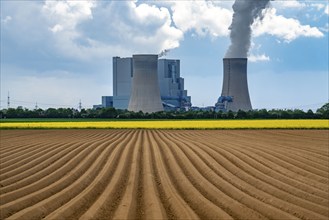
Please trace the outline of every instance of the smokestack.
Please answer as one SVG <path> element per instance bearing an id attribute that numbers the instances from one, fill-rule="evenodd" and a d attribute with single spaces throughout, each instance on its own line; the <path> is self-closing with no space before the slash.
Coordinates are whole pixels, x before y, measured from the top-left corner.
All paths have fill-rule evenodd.
<path id="1" fill-rule="evenodd" d="M 158 59 L 158 55 L 133 55 L 133 67 L 132 90 L 128 106 L 128 110 L 136 112 L 141 111 L 145 113 L 150 113 L 159 111 L 163 111 L 163 108 L 161 99 L 159 86 L 157 72 Z"/>
<path id="2" fill-rule="evenodd" d="M 227 111 L 232 110 L 233 112 L 237 112 L 240 109 L 244 111 L 248 111 L 252 109 L 251 103 L 249 95 L 247 79 L 247 58 L 223 58 L 223 65 L 224 77 L 221 97 L 222 99 L 222 103 L 224 103 Z"/>

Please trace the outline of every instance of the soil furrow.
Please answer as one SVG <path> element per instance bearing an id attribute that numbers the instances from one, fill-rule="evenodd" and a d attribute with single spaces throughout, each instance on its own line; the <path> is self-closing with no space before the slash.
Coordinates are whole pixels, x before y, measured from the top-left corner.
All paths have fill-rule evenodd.
<path id="1" fill-rule="evenodd" d="M 237 174 L 244 172 L 257 178 L 269 184 L 275 184 L 282 187 L 280 189 L 284 189 L 288 186 L 307 192 L 311 195 L 315 195 L 323 200 L 327 200 L 326 193 L 319 189 L 311 186 L 303 182 L 301 182 L 293 178 L 287 176 L 282 173 L 277 171 L 273 169 L 276 164 L 272 165 L 267 161 L 262 158 L 255 157 L 253 154 L 249 154 L 249 152 L 245 152 L 242 150 L 235 150 L 233 146 L 229 147 L 225 147 L 219 148 L 215 145 L 211 145 L 207 143 L 210 147 L 228 160 L 232 163 L 239 168 L 234 172 Z"/>
<path id="2" fill-rule="evenodd" d="M 189 178 L 184 170 L 178 163 L 177 159 L 175 159 L 175 152 L 170 149 L 172 144 L 175 144 L 169 141 L 165 136 L 158 133 L 159 140 L 163 142 L 166 147 L 164 148 L 160 148 L 161 153 L 168 156 L 167 160 L 165 160 L 166 165 L 171 169 L 174 174 L 172 178 L 176 178 L 174 183 L 184 198 L 201 219 L 214 219 L 218 218 L 227 219 L 233 219 L 233 216 L 229 215 L 232 213 L 227 213 L 226 211 L 230 212 L 230 210 L 223 210 L 224 207 L 220 207 L 215 204 L 207 198 L 208 194 L 201 194 L 205 192 L 199 190 L 193 183 L 198 184 L 195 182 L 191 182 Z M 204 188 L 211 187 L 210 185 L 205 185 Z M 210 210 L 212 211 L 207 211 L 207 209 Z"/>
<path id="3" fill-rule="evenodd" d="M 161 153 L 160 148 L 165 148 L 164 143 L 159 140 L 158 135 L 155 131 L 152 131 L 151 139 L 152 147 L 151 149 L 154 160 L 154 165 L 155 175 L 160 193 L 160 199 L 161 199 L 167 215 L 169 219 L 198 219 L 198 217 L 189 205 L 180 194 L 177 188 L 174 184 L 175 180 L 170 170 L 166 165 L 164 161 L 166 161 L 167 157 Z"/>
<path id="4" fill-rule="evenodd" d="M 265 154 L 265 153 L 279 159 L 283 161 L 291 167 L 296 167 L 295 170 L 296 168 L 299 172 L 303 172 L 301 171 L 297 169 L 299 168 L 303 168 L 300 170 L 306 171 L 308 172 L 302 175 L 311 175 L 315 174 L 320 177 L 328 178 L 328 168 L 320 169 L 315 164 L 308 160 L 302 158 L 297 156 L 296 154 L 296 150 L 294 154 L 291 154 L 282 145 L 279 145 L 271 144 L 271 148 L 265 147 L 264 148 L 264 143 L 260 144 L 253 142 L 253 146 L 252 147 L 248 146 L 243 146 L 246 148 L 244 149 L 249 149 L 255 152 L 261 152 Z M 234 143 L 238 144 L 245 145 L 242 141 L 237 141 Z"/>
<path id="5" fill-rule="evenodd" d="M 62 205 L 59 209 L 55 210 L 46 217 L 48 219 L 67 219 L 78 218 L 84 214 L 90 207 L 96 203 L 98 198 L 103 194 L 106 188 L 120 165 L 119 162 L 124 161 L 123 158 L 125 158 L 125 152 L 127 152 L 127 143 L 129 143 L 130 139 L 134 139 L 135 134 L 134 133 L 127 134 L 123 136 L 119 140 L 113 142 L 109 147 L 114 147 L 113 153 L 105 155 L 103 160 L 101 169 L 86 188 L 85 188 L 78 194 L 68 202 Z M 129 158 L 126 159 L 129 160 Z"/>
<path id="6" fill-rule="evenodd" d="M 45 216 L 44 211 L 45 213 L 46 209 L 34 209 L 34 206 L 40 206 L 40 201 L 41 204 L 48 202 L 50 208 L 54 208 L 56 204 L 60 206 L 59 202 L 70 197 L 74 193 L 76 193 L 78 189 L 88 184 L 88 182 L 92 181 L 92 178 L 97 172 L 92 168 L 96 166 L 101 169 L 100 164 L 101 159 L 106 160 L 106 155 L 100 154 L 107 148 L 106 144 L 99 144 L 96 149 L 85 158 L 79 164 L 76 168 L 72 170 L 66 175 L 52 184 L 42 189 L 18 199 L 12 202 L 6 204 L 0 207 L 2 217 L 6 215 L 16 213 L 13 217 L 13 218 L 32 215 L 32 213 Z M 69 193 L 59 199 L 55 200 L 53 205 L 47 200 L 51 200 L 53 196 L 64 191 L 69 191 Z M 70 190 L 74 185 L 80 186 L 74 189 L 75 190 Z M 86 182 L 79 181 L 84 178 Z M 100 155 L 102 155 L 102 158 L 96 158 Z M 19 213 L 15 212 L 25 209 Z M 43 203 L 41 201 L 45 200 Z M 108 152 L 111 153 L 112 151 Z"/>
<path id="7" fill-rule="evenodd" d="M 63 156 L 71 151 L 76 148 L 79 144 L 73 145 L 68 144 L 70 145 L 60 145 L 56 148 L 46 153 L 42 152 L 42 156 L 36 157 L 28 162 L 26 163 L 23 162 L 24 165 L 19 165 L 3 175 L 1 178 L 1 184 L 5 186 L 13 184 L 42 170 L 46 168 L 51 164 L 62 158 Z"/>
<path id="8" fill-rule="evenodd" d="M 258 150 L 256 155 L 255 151 L 251 148 L 250 150 L 245 150 L 246 146 L 241 144 L 241 146 L 233 142 L 230 146 L 226 143 L 221 143 L 221 148 L 219 149 L 224 149 L 228 151 L 236 150 L 234 151 L 238 153 L 244 152 L 244 154 L 250 156 L 250 162 L 247 162 L 253 164 L 255 161 L 258 164 L 253 167 L 257 169 L 267 167 L 266 171 L 263 173 L 274 175 L 280 175 L 280 177 L 275 177 L 275 179 L 283 179 L 289 182 L 294 182 L 299 181 L 298 187 L 300 184 L 308 188 L 311 186 L 313 189 L 322 191 L 328 189 L 327 185 L 320 182 L 311 178 L 303 176 L 304 175 L 293 172 L 285 167 L 281 166 L 279 162 L 275 160 L 274 161 L 267 159 L 272 155 L 264 154 L 260 155 Z M 208 138 L 207 144 L 213 144 L 211 145 L 216 146 L 219 144 L 211 140 L 213 138 Z M 260 163 L 263 166 L 259 166 Z"/>
<path id="9" fill-rule="evenodd" d="M 145 131 L 147 132 L 144 132 L 145 139 L 145 143 L 143 146 L 144 151 L 143 152 L 143 181 L 142 183 L 144 191 L 144 197 L 143 201 L 144 211 L 144 215 L 146 219 L 167 219 L 164 208 L 161 203 L 157 189 L 155 181 L 155 176 L 152 164 L 150 148 L 152 147 L 150 138 L 149 136 L 150 132 Z"/>
<path id="10" fill-rule="evenodd" d="M 45 169 L 38 173 L 40 175 L 34 175 L 30 176 L 22 181 L 16 183 L 7 187 L 0 188 L 0 192 L 5 194 L 0 196 L 1 202 L 6 203 L 7 198 L 13 200 L 17 198 L 22 197 L 26 195 L 50 185 L 57 180 L 61 179 L 64 176 L 77 166 L 79 162 L 95 149 L 97 143 L 88 146 L 88 144 L 84 144 L 78 147 L 63 157 L 62 159 L 55 162 Z M 112 140 L 117 137 L 116 135 L 107 141 L 108 143 Z M 10 192 L 6 194 L 5 192 Z"/>
<path id="11" fill-rule="evenodd" d="M 137 214 L 137 198 L 138 182 L 139 184 L 141 166 L 140 166 L 142 154 L 141 155 L 142 147 L 142 138 L 140 133 L 139 132 L 136 142 L 133 147 L 135 148 L 132 161 L 131 164 L 131 169 L 128 181 L 126 184 L 126 187 L 123 195 L 120 202 L 117 206 L 117 207 L 113 216 L 113 219 L 132 219 L 136 218 Z"/>
<path id="12" fill-rule="evenodd" d="M 220 168 L 221 172 L 216 171 L 215 161 L 208 163 L 212 158 L 207 157 L 203 159 L 196 162 L 195 161 L 196 165 L 202 165 L 204 161 L 205 163 L 214 168 L 211 170 L 215 172 L 219 175 L 226 179 L 229 183 L 223 182 L 217 178 L 212 182 L 218 187 L 224 187 L 226 184 L 227 191 L 233 199 L 235 197 L 232 193 L 236 190 L 230 186 L 233 186 L 251 196 L 256 198 L 261 201 L 272 201 L 269 204 L 277 207 L 278 205 L 285 204 L 287 210 L 294 210 L 294 212 L 290 212 L 292 215 L 296 211 L 302 215 L 296 217 L 307 216 L 311 218 L 322 218 L 316 214 L 317 212 L 325 216 L 328 214 L 326 206 L 321 206 L 307 201 L 298 197 L 287 194 L 277 190 L 269 185 L 264 185 L 262 181 L 254 185 L 258 187 L 257 188 L 247 183 L 243 179 L 239 179 L 233 174 L 226 172 L 225 174 L 225 169 L 221 169 Z M 261 205 L 257 204 L 258 203 L 252 201 L 248 202 L 248 198 L 244 197 L 243 202 L 247 202 L 247 205 L 252 205 L 256 210 L 260 208 L 259 212 L 260 211 L 265 211 L 265 215 L 269 213 L 265 208 L 261 208 Z M 197 151 L 202 152 L 199 147 L 196 148 L 190 145 L 190 149 L 195 148 L 194 150 Z M 208 177 L 207 179 L 211 180 L 212 178 Z M 203 172 L 208 174 L 211 172 Z M 286 200 L 288 203 L 284 204 Z M 191 162 L 195 162 L 192 159 Z M 274 217 L 268 216 L 270 218 Z M 303 209 L 298 208 L 302 207 Z M 315 214 L 313 210 L 316 212 Z M 296 206 L 292 205 L 295 204 Z"/>
<path id="13" fill-rule="evenodd" d="M 233 186 L 231 181 L 228 182 L 224 180 L 215 173 L 215 171 L 208 166 L 199 158 L 195 154 L 191 152 L 190 148 L 195 147 L 191 145 L 186 146 L 178 139 L 173 139 L 173 142 L 175 142 L 183 152 L 187 159 L 187 160 L 176 160 L 178 161 L 182 161 L 183 164 L 187 166 L 187 164 L 191 163 L 190 167 L 195 167 L 196 171 L 191 171 L 189 176 L 195 176 L 199 174 L 203 176 L 204 178 L 200 184 L 200 189 L 202 189 L 201 183 L 203 184 L 209 180 L 208 186 L 212 184 L 217 187 L 220 191 L 214 191 L 208 193 L 209 197 L 212 195 L 216 196 L 212 199 L 215 200 L 217 196 L 221 198 L 221 202 L 225 204 L 230 204 L 223 210 L 230 210 L 235 218 L 240 218 L 258 219 L 263 218 L 266 216 L 271 219 L 275 218 L 280 219 L 289 218 L 289 219 L 293 218 L 293 217 L 283 212 L 279 209 L 271 204 L 267 204 L 263 203 L 264 199 L 260 195 L 256 197 L 253 195 L 248 194 L 245 190 L 243 191 Z M 243 217 L 238 215 L 243 212 Z M 205 190 L 209 189 L 211 187 L 207 187 L 206 186 Z"/>
<path id="14" fill-rule="evenodd" d="M 327 130 L 151 130 L 73 129 L 59 130 L 0 130 L 0 219 L 117 219 L 296 219 L 329 219 L 329 136 Z"/>
<path id="15" fill-rule="evenodd" d="M 297 184 L 294 181 L 286 183 L 285 182 L 287 179 L 284 177 L 280 182 L 281 178 L 276 176 L 276 173 L 271 170 L 270 168 L 264 167 L 259 163 L 252 159 L 248 158 L 248 153 L 242 154 L 238 151 L 233 152 L 234 156 L 231 160 L 229 151 L 232 153 L 232 147 L 230 148 L 220 147 L 209 143 L 205 144 L 200 142 L 189 140 L 204 150 L 222 165 L 226 169 L 235 175 L 239 175 L 243 178 L 248 181 L 257 181 L 254 184 L 258 185 L 262 183 L 270 186 L 293 195 L 303 198 L 307 198 L 311 201 L 317 204 L 327 204 L 329 198 L 325 198 L 317 196 L 311 191 L 312 193 L 309 192 L 310 190 L 309 186 L 303 185 L 298 185 L 299 188 L 293 187 Z M 236 158 L 242 159 L 242 162 L 237 162 L 238 166 L 234 166 L 233 162 L 237 159 Z M 309 187 L 304 189 L 303 186 Z M 228 153 L 229 157 L 225 157 Z M 227 151 L 223 151 L 224 148 Z M 301 187 L 303 189 L 298 189 Z M 210 139 L 208 136 L 208 140 Z"/>
<path id="16" fill-rule="evenodd" d="M 98 219 L 108 218 L 112 218 L 121 200 L 127 185 L 129 172 L 131 171 L 131 160 L 132 162 L 134 148 L 132 147 L 138 136 L 138 131 L 134 131 L 133 137 L 124 136 L 125 141 L 122 145 L 123 151 L 121 156 L 121 160 L 116 161 L 117 168 L 112 172 L 114 172 L 108 180 L 109 181 L 105 186 L 104 190 L 102 192 L 86 211 L 80 216 L 80 219 L 89 219 L 93 218 Z"/>

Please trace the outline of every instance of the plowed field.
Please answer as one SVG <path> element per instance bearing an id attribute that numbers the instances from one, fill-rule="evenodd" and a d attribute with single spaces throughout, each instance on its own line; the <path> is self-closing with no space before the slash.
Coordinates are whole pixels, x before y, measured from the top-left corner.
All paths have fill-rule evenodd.
<path id="1" fill-rule="evenodd" d="M 159 130 L 136 130 L 1 130 L 0 165 L 0 203 L 1 219 L 105 219 L 274 219 L 329 219 L 329 130 Z"/>

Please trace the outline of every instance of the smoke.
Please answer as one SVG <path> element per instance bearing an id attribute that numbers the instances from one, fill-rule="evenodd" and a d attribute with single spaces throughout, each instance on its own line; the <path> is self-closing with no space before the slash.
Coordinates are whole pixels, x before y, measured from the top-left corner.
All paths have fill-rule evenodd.
<path id="1" fill-rule="evenodd" d="M 251 32 L 252 34 L 251 26 L 256 18 L 263 19 L 262 10 L 265 9 L 269 4 L 269 0 L 236 0 L 232 7 L 234 12 L 231 24 L 229 28 L 231 31 L 230 35 L 231 43 L 225 56 L 227 58 L 245 58 L 247 57 L 251 42 Z"/>
<path id="2" fill-rule="evenodd" d="M 161 51 L 158 56 L 159 58 L 167 55 L 167 54 L 170 50 L 169 49 L 165 49 Z"/>

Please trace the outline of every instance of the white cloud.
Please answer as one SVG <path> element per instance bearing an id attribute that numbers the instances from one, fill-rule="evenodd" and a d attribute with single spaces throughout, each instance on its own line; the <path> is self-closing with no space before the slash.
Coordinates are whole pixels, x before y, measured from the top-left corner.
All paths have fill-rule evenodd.
<path id="1" fill-rule="evenodd" d="M 12 20 L 12 17 L 11 16 L 7 16 L 3 19 L 1 19 L 1 23 L 6 24 Z"/>
<path id="2" fill-rule="evenodd" d="M 253 62 L 268 61 L 270 61 L 270 57 L 265 55 L 265 54 L 258 55 L 250 54 L 248 57 L 248 61 Z"/>
<path id="3" fill-rule="evenodd" d="M 173 1 L 171 7 L 173 17 L 173 21 L 177 27 L 185 33 L 189 31 L 194 31 L 199 36 L 203 36 L 220 37 L 229 35 L 228 27 L 230 26 L 233 14 L 232 9 L 228 7 L 228 3 L 231 5 L 234 2 L 224 2 L 226 7 L 224 7 L 221 2 L 203 1 Z M 274 8 L 267 9 L 265 17 L 261 23 L 258 19 L 253 26 L 254 34 L 255 37 L 265 34 L 269 34 L 284 40 L 284 41 L 289 42 L 299 37 L 323 37 L 324 35 L 319 28 L 301 24 L 300 21 L 294 18 L 288 18 L 282 15 L 277 15 L 277 9 L 279 9 L 283 12 L 288 9 L 299 10 L 310 8 L 315 8 L 318 10 L 322 9 L 326 6 L 324 4 L 303 2 L 296 0 L 285 0 L 279 1 L 270 2 L 273 4 Z"/>
<path id="4" fill-rule="evenodd" d="M 46 0 L 43 7 L 43 11 L 47 17 L 51 18 L 55 24 L 53 28 L 59 25 L 62 29 L 73 30 L 78 23 L 83 21 L 87 19 L 92 19 L 92 8 L 96 7 L 95 2 L 88 0 L 90 1 L 58 1 Z"/>
<path id="5" fill-rule="evenodd" d="M 299 37 L 314 37 L 318 38 L 324 36 L 322 32 L 316 27 L 312 27 L 309 25 L 302 25 L 299 20 L 291 18 L 287 18 L 281 15 L 276 15 L 276 8 L 271 8 L 267 10 L 267 11 L 262 21 L 257 20 L 253 26 L 253 35 L 258 36 L 265 34 L 269 34 L 285 40 L 287 43 Z"/>
<path id="6" fill-rule="evenodd" d="M 57 24 L 52 28 L 48 28 L 54 33 L 59 32 L 63 30 L 63 26 L 58 24 Z"/>
<path id="7" fill-rule="evenodd" d="M 172 19 L 168 9 L 164 7 L 158 7 L 154 5 L 149 5 L 144 3 L 138 5 L 133 2 L 128 2 L 126 6 L 129 16 L 124 20 L 116 19 L 113 24 L 113 28 L 119 33 L 121 37 L 126 40 L 128 44 L 131 42 L 135 45 L 140 45 L 136 49 L 142 52 L 145 50 L 144 52 L 158 53 L 165 49 L 170 49 L 175 48 L 179 46 L 179 42 L 183 39 L 183 32 L 177 28 L 172 25 Z M 118 23 L 120 26 L 115 27 Z M 121 14 L 123 13 L 116 12 Z"/>
<path id="8" fill-rule="evenodd" d="M 312 7 L 314 7 L 319 11 L 324 8 L 325 8 L 325 5 L 323 4 L 318 3 L 314 3 L 309 5 Z"/>
<path id="9" fill-rule="evenodd" d="M 67 57 L 71 57 L 79 59 L 87 59 L 95 55 L 95 50 L 84 47 L 78 45 L 74 42 L 78 38 L 83 37 L 82 33 L 77 30 L 77 26 L 82 23 L 92 19 L 93 17 L 92 13 L 92 9 L 96 7 L 96 2 L 91 0 L 85 1 L 71 1 L 67 0 L 61 1 L 46 0 L 43 5 L 41 9 L 42 14 L 46 19 L 46 25 L 49 25 L 48 30 L 54 34 L 53 38 L 54 42 L 53 43 L 56 49 L 63 55 Z M 88 39 L 85 40 L 88 42 Z"/>
<path id="10" fill-rule="evenodd" d="M 68 0 L 58 1 L 46 0 L 45 2 L 31 3 L 33 10 L 29 10 L 29 14 L 36 14 L 35 18 L 39 19 L 37 23 L 26 18 L 32 17 L 23 11 L 24 7 L 19 5 L 18 11 L 20 16 L 16 16 L 21 20 L 15 19 L 16 24 L 23 22 L 22 27 L 15 26 L 15 30 L 24 30 L 38 36 L 23 40 L 41 42 L 50 46 L 54 50 L 50 53 L 80 60 L 109 59 L 113 56 L 129 56 L 133 53 L 158 53 L 165 49 L 179 48 L 180 43 L 184 38 L 184 34 L 189 33 L 215 38 L 228 36 L 233 12 L 231 8 L 233 1 L 189 1 L 147 2 L 141 3 L 137 1 L 72 1 Z M 255 35 L 270 34 L 289 42 L 300 36 L 320 37 L 324 35 L 317 28 L 302 24 L 296 19 L 289 19 L 279 15 L 272 8 L 267 14 L 264 21 L 254 25 Z M 282 2 L 290 7 L 297 6 L 298 0 Z M 13 22 L 8 15 L 2 22 Z M 35 10 L 39 9 L 39 15 Z"/>
<path id="11" fill-rule="evenodd" d="M 176 1 L 171 8 L 173 12 L 173 20 L 176 26 L 180 29 L 185 32 L 193 30 L 200 36 L 204 36 L 208 34 L 213 37 L 224 36 L 228 36 L 229 32 L 228 28 L 231 23 L 232 17 L 232 10 L 227 9 L 217 5 L 210 1 Z"/>
<path id="12" fill-rule="evenodd" d="M 320 27 L 321 30 L 325 32 L 329 32 L 329 24 L 327 23 L 324 25 L 326 26 Z"/>
<path id="13" fill-rule="evenodd" d="M 135 53 L 158 53 L 162 50 L 175 48 L 179 46 L 179 42 L 183 39 L 183 32 L 172 25 L 172 21 L 171 16 L 167 8 L 146 4 L 137 4 L 137 2 L 128 1 L 110 2 L 82 1 L 53 1 L 47 0 L 43 7 L 43 13 L 47 18 L 50 25 L 48 29 L 54 33 L 55 44 L 59 51 L 66 56 L 73 57 L 79 59 L 91 59 L 104 58 L 108 59 L 112 56 L 126 56 Z"/>
<path id="14" fill-rule="evenodd" d="M 297 0 L 283 0 L 279 1 L 275 1 L 271 3 L 277 8 L 288 9 L 286 8 L 290 9 L 288 8 L 295 9 L 300 9 L 305 7 L 308 5 L 305 3 L 303 3 Z"/>
<path id="15" fill-rule="evenodd" d="M 329 6 L 328 4 L 325 8 L 324 12 L 328 15 L 329 15 Z"/>

